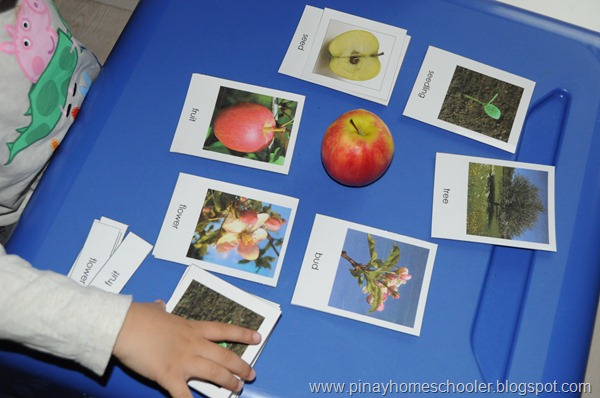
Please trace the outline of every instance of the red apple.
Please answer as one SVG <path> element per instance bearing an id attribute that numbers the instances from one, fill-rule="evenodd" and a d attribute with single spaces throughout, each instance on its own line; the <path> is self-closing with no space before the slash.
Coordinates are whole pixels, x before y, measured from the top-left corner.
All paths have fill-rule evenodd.
<path id="1" fill-rule="evenodd" d="M 364 186 L 376 180 L 384 174 L 391 162 L 394 152 L 394 145 L 392 136 L 388 127 L 378 116 L 366 110 L 357 109 L 346 112 L 339 117 L 327 128 L 322 141 L 321 154 L 323 164 L 328 174 L 339 183 L 350 186 Z"/>
<path id="2" fill-rule="evenodd" d="M 254 103 L 245 102 L 235 104 L 224 109 L 219 112 L 214 122 L 214 133 L 218 140 L 226 147 L 231 150 L 246 153 L 257 152 L 266 148 L 270 145 L 273 140 L 274 134 L 278 130 L 272 112 L 266 107 L 262 105 Z"/>

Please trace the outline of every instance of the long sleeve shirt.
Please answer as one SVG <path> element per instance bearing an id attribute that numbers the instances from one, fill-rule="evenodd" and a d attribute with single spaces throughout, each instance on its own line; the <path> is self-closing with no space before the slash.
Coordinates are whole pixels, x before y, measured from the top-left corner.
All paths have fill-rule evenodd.
<path id="1" fill-rule="evenodd" d="M 14 255 L 7 255 L 4 248 L 0 245 L 0 338 L 21 343 L 31 348 L 76 361 L 99 375 L 103 373 L 111 356 L 115 342 L 131 303 L 131 296 L 111 294 L 92 287 L 83 287 L 65 276 L 51 271 L 43 271 L 33 268 L 26 260 Z"/>

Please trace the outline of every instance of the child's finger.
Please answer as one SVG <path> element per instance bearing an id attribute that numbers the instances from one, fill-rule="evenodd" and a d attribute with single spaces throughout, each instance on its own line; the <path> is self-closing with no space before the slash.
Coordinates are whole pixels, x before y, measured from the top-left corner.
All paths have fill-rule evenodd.
<path id="1" fill-rule="evenodd" d="M 171 384 L 166 382 L 163 386 L 167 391 L 172 398 L 194 398 L 186 382 L 176 381 Z"/>
<path id="2" fill-rule="evenodd" d="M 259 333 L 253 330 L 234 325 L 217 322 L 200 322 L 205 324 L 203 328 L 203 336 L 207 339 L 213 341 L 226 341 L 250 344 L 257 344 L 261 342 L 261 337 Z"/>

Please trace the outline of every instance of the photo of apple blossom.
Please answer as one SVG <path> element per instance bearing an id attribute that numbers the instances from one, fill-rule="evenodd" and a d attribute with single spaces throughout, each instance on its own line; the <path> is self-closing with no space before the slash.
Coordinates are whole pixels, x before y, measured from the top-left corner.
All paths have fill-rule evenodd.
<path id="1" fill-rule="evenodd" d="M 428 249 L 359 231 L 348 229 L 340 256 L 340 260 L 329 300 L 329 306 L 368 316 L 410 327 L 414 326 L 429 253 Z"/>
<path id="2" fill-rule="evenodd" d="M 212 189 L 208 189 L 203 205 L 188 251 L 187 257 L 264 276 L 271 277 L 275 274 L 275 270 L 283 244 L 288 220 L 290 219 L 291 209 L 241 196 Z"/>

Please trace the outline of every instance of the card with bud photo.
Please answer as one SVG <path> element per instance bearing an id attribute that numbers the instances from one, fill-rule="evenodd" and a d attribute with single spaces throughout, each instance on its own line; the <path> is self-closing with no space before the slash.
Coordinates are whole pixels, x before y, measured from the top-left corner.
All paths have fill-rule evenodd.
<path id="1" fill-rule="evenodd" d="M 155 257 L 188 265 L 193 264 L 204 269 L 276 287 L 288 243 L 298 203 L 295 198 L 187 174 L 181 172 L 175 188 L 157 241 L 153 253 Z"/>
<path id="2" fill-rule="evenodd" d="M 360 321 L 382 327 L 414 335 L 420 334 L 428 291 L 437 248 L 435 244 L 401 235 L 317 214 L 292 300 L 293 304 Z"/>

